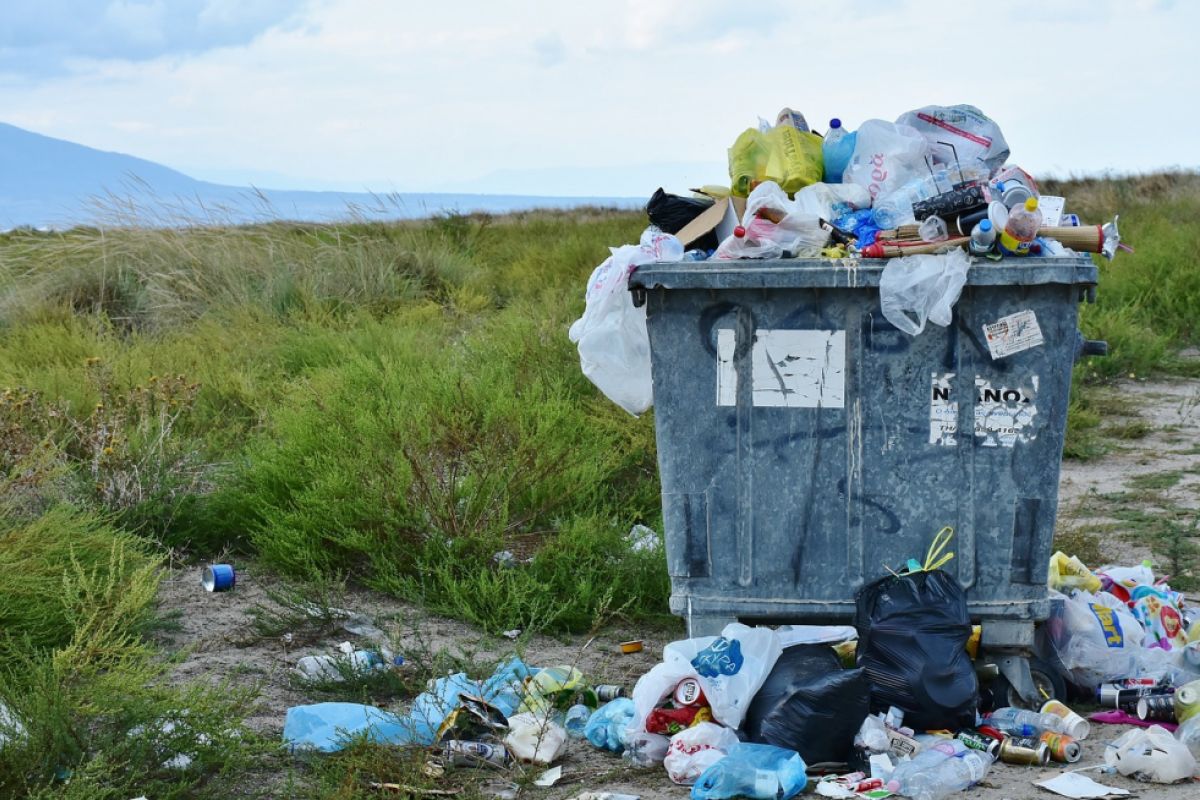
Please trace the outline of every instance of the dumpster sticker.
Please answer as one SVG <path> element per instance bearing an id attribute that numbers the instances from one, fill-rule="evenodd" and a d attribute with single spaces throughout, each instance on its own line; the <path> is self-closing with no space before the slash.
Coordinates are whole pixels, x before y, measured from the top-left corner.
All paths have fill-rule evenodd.
<path id="1" fill-rule="evenodd" d="M 1012 447 L 1018 442 L 1029 442 L 1035 439 L 1034 421 L 1037 415 L 1036 396 L 1038 385 L 1038 376 L 1030 376 L 1031 388 L 1003 386 L 994 386 L 990 380 L 977 376 L 975 380 L 976 394 L 974 414 L 974 425 L 977 444 L 987 447 Z"/>
<path id="2" fill-rule="evenodd" d="M 736 331 L 732 329 L 717 329 L 717 406 L 735 406 L 737 397 L 737 374 L 734 359 L 736 347 Z"/>
<path id="3" fill-rule="evenodd" d="M 932 373 L 929 443 L 942 446 L 957 446 L 958 412 L 958 402 L 951 400 L 951 381 L 955 377 L 955 373 Z"/>
<path id="4" fill-rule="evenodd" d="M 775 330 L 759 329 L 755 333 L 752 356 L 753 405 L 771 407 L 844 408 L 846 346 L 845 331 L 809 330 Z"/>
<path id="5" fill-rule="evenodd" d="M 984 325 L 983 330 L 992 359 L 996 360 L 1044 344 L 1044 339 L 1033 310 L 1028 309 L 1002 318 L 993 323 Z"/>

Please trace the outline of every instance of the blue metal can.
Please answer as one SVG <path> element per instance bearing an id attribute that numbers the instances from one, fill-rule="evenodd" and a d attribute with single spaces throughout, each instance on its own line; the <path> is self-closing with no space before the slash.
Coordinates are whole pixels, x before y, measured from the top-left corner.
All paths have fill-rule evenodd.
<path id="1" fill-rule="evenodd" d="M 215 564 L 205 567 L 202 578 L 202 585 L 209 592 L 221 592 L 233 589 L 236 582 L 236 574 L 233 566 L 228 564 Z"/>

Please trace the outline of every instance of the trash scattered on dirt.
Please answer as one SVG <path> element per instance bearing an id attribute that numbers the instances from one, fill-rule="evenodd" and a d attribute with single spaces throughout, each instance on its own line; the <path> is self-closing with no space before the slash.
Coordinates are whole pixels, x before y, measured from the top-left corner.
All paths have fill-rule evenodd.
<path id="1" fill-rule="evenodd" d="M 554 786 L 562 777 L 562 766 L 557 766 L 544 772 L 534 781 L 534 785 L 546 788 Z"/>
<path id="2" fill-rule="evenodd" d="M 1129 789 L 1108 786 L 1098 783 L 1089 777 L 1077 772 L 1068 772 L 1048 780 L 1039 782 L 1035 785 L 1074 800 L 1099 800 L 1103 798 L 1130 795 Z"/>
<path id="3" fill-rule="evenodd" d="M 641 652 L 643 648 L 643 640 L 630 640 L 619 644 L 620 652 L 624 654 L 631 654 Z"/>
<path id="4" fill-rule="evenodd" d="M 205 567 L 202 573 L 201 582 L 204 589 L 209 592 L 223 592 L 232 590 L 236 584 L 236 573 L 234 567 L 228 564 L 213 564 Z"/>

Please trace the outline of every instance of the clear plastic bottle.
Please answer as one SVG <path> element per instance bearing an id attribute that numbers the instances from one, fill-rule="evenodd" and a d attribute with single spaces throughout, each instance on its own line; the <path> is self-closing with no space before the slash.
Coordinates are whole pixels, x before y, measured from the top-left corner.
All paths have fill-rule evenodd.
<path id="1" fill-rule="evenodd" d="M 565 717 L 564 726 L 569 736 L 573 738 L 583 738 L 586 725 L 591 715 L 591 710 L 585 705 L 581 704 L 577 704 L 570 707 L 567 711 Z"/>
<path id="2" fill-rule="evenodd" d="M 972 231 L 969 246 L 970 253 L 974 255 L 985 255 L 994 249 L 996 238 L 996 233 L 990 220 L 984 219 L 978 223 Z"/>
<path id="3" fill-rule="evenodd" d="M 913 775 L 934 769 L 944 760 L 964 754 L 970 749 L 958 739 L 945 739 L 935 744 L 928 745 L 909 760 L 900 762 L 894 769 L 889 777 L 888 787 L 891 788 L 893 784 L 898 788 L 906 785 L 906 781 Z"/>
<path id="4" fill-rule="evenodd" d="M 1024 732 L 1029 728 L 1033 728 L 1035 736 L 1046 731 L 1065 733 L 1066 722 L 1063 717 L 1049 713 L 1044 713 L 1011 707 L 1003 707 L 995 710 L 986 720 L 987 724 L 1003 732 L 1021 735 L 1031 735 Z"/>
<path id="5" fill-rule="evenodd" d="M 857 134 L 853 132 L 847 132 L 838 118 L 832 118 L 829 124 L 829 129 L 824 138 L 822 148 L 824 167 L 824 182 L 829 184 L 842 183 L 842 176 L 852 156 L 856 142 Z"/>
<path id="6" fill-rule="evenodd" d="M 888 789 L 916 800 L 939 800 L 976 784 L 985 777 L 992 763 L 991 755 L 980 751 L 968 751 L 955 756 L 944 758 L 931 767 L 904 775 L 902 780 L 890 780 L 887 785 Z"/>
<path id="7" fill-rule="evenodd" d="M 940 168 L 935 172 L 904 184 L 891 193 L 878 197 L 873 204 L 873 221 L 876 227 L 885 230 L 894 229 L 901 225 L 910 224 L 916 221 L 913 209 L 914 203 L 934 197 L 950 190 L 963 181 L 987 179 L 986 169 L 967 166 L 961 170 L 956 167 L 951 169 Z"/>
<path id="8" fill-rule="evenodd" d="M 1011 210 L 1005 227 L 998 240 L 998 248 L 1006 255 L 1028 255 L 1033 242 L 1042 223 L 1042 217 L 1036 197 L 1029 197 L 1024 204 Z"/>

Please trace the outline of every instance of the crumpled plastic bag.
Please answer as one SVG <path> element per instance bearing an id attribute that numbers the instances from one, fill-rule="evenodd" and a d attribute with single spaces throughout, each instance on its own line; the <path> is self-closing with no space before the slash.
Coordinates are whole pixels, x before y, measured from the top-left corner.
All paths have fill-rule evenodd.
<path id="1" fill-rule="evenodd" d="M 787 124 L 773 127 L 745 129 L 728 151 L 729 168 L 732 194 L 745 198 L 756 185 L 766 181 L 777 182 L 789 195 L 808 185 L 820 182 L 823 175 L 822 139 L 813 133 L 799 130 Z"/>
<path id="2" fill-rule="evenodd" d="M 372 706 L 350 703 L 331 702 L 291 707 L 287 710 L 282 740 L 294 749 L 330 752 L 342 749 L 350 738 L 363 734 L 370 741 L 382 744 L 405 744 L 411 741 L 409 735 L 410 727 L 403 718 Z"/>
<path id="3" fill-rule="evenodd" d="M 578 345 L 582 371 L 608 398 L 636 417 L 653 404 L 653 393 L 650 352 L 645 307 L 635 307 L 628 286 L 628 277 L 637 266 L 648 263 L 681 260 L 684 250 L 678 238 L 650 227 L 642 234 L 640 244 L 611 249 L 612 255 L 594 270 L 587 283 L 585 312 L 569 329 L 569 339 Z"/>
<path id="4" fill-rule="evenodd" d="M 593 746 L 618 753 L 622 753 L 627 729 L 629 729 L 635 714 L 634 702 L 631 698 L 619 697 L 607 703 L 591 715 L 585 727 L 585 736 Z"/>
<path id="5" fill-rule="evenodd" d="M 870 194 L 864 187 L 856 184 L 837 184 L 817 183 L 805 187 L 794 194 L 794 210 L 799 213 L 817 217 L 830 221 L 850 211 L 869 208 L 871 204 Z"/>
<path id="6" fill-rule="evenodd" d="M 727 756 L 711 766 L 698 778 L 691 791 L 691 800 L 722 800 L 739 796 L 759 800 L 787 800 L 803 790 L 807 782 L 806 766 L 799 753 L 770 745 L 739 743 L 731 748 Z"/>
<path id="7" fill-rule="evenodd" d="M 797 257 L 810 257 L 818 255 L 829 239 L 829 233 L 821 227 L 818 215 L 801 212 L 777 183 L 767 180 L 755 188 L 748 198 L 742 221 L 745 237 L 730 235 L 717 247 L 716 258 L 727 259 L 750 258 L 778 258 L 787 253 Z"/>
<path id="8" fill-rule="evenodd" d="M 636 767 L 650 767 L 662 764 L 670 746 L 670 737 L 660 734 L 633 731 L 627 728 L 622 735 L 622 742 L 624 746 L 622 757 Z"/>
<path id="9" fill-rule="evenodd" d="M 567 732 L 563 727 L 546 717 L 531 713 L 520 713 L 509 718 L 509 732 L 503 741 L 515 758 L 524 761 L 548 766 L 559 757 L 566 748 Z"/>
<path id="10" fill-rule="evenodd" d="M 865 121 L 858 129 L 854 153 L 843 175 L 843 184 L 856 184 L 867 189 L 872 199 L 888 194 L 913 179 L 927 173 L 925 158 L 929 151 L 929 145 L 921 133 L 909 125 L 895 124 L 879 119 Z"/>
<path id="11" fill-rule="evenodd" d="M 1142 625 L 1146 633 L 1145 646 L 1161 648 L 1165 650 L 1180 649 L 1187 645 L 1187 637 L 1181 612 L 1173 593 L 1151 586 L 1139 586 L 1130 593 L 1130 601 L 1132 614 Z"/>
<path id="12" fill-rule="evenodd" d="M 1057 551 L 1051 556 L 1048 573 L 1048 588 L 1058 591 L 1073 589 L 1080 589 L 1092 593 L 1100 591 L 1101 587 L 1101 581 L 1086 565 L 1075 556 L 1068 556 L 1061 551 Z"/>
<path id="13" fill-rule="evenodd" d="M 708 767 L 725 757 L 731 748 L 739 743 L 737 735 L 731 730 L 715 723 L 701 722 L 672 736 L 663 764 L 671 780 L 676 784 L 692 785 Z"/>
<path id="14" fill-rule="evenodd" d="M 954 248 L 949 252 L 938 255 L 918 255 L 891 259 L 884 269 L 880 282 L 880 300 L 883 314 L 895 327 L 913 336 L 920 334 L 928 321 L 943 327 L 950 325 L 954 305 L 961 294 L 972 261 L 962 248 Z"/>
<path id="15" fill-rule="evenodd" d="M 682 679 L 690 677 L 698 679 L 711 708 L 715 720 L 733 729 L 739 728 L 747 709 L 783 650 L 778 637 L 772 629 L 765 627 L 750 627 L 738 622 L 725 626 L 720 637 L 702 637 L 673 642 L 664 647 L 663 661 L 642 676 L 635 685 L 632 696 L 635 711 L 631 726 L 633 731 L 644 731 L 647 717 L 675 688 Z"/>
<path id="16" fill-rule="evenodd" d="M 897 118 L 896 123 L 910 126 L 923 135 L 940 163 L 954 164 L 955 160 L 965 167 L 970 163 L 983 162 L 991 171 L 1001 167 L 1006 161 L 1010 153 L 1009 147 L 998 125 L 977 108 L 970 105 L 960 104 L 947 107 L 932 105 L 904 113 Z M 954 145 L 952 149 L 943 143 Z"/>
<path id="17" fill-rule="evenodd" d="M 519 707 L 518 711 L 545 714 L 549 712 L 557 695 L 584 687 L 586 678 L 583 673 L 576 668 L 568 665 L 540 669 L 525 685 L 526 694 Z"/>
<path id="18" fill-rule="evenodd" d="M 1039 629 L 1037 643 L 1039 656 L 1057 667 L 1076 686 L 1094 688 L 1104 682 L 1140 675 L 1144 666 L 1143 649 L 1144 630 L 1125 604 L 1106 592 L 1095 594 L 1080 590 L 1070 597 L 1050 591 L 1051 607 L 1049 619 Z"/>
<path id="19" fill-rule="evenodd" d="M 1172 783 L 1191 777 L 1197 766 L 1196 760 L 1186 745 L 1160 726 L 1155 725 L 1147 729 L 1130 730 L 1107 745 L 1104 754 L 1106 764 L 1115 767 L 1120 774 L 1140 780 L 1158 783 Z"/>

